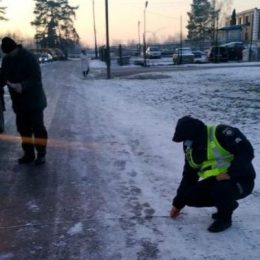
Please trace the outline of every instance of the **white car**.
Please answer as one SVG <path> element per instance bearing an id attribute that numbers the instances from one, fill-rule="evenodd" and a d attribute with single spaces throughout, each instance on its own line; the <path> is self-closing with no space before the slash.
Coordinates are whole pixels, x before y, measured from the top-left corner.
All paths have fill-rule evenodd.
<path id="1" fill-rule="evenodd" d="M 161 57 L 161 51 L 159 47 L 148 47 L 146 51 L 146 57 L 150 59 L 160 59 Z"/>
<path id="2" fill-rule="evenodd" d="M 176 49 L 175 53 L 173 55 L 173 64 L 180 64 L 189 63 L 193 63 L 194 59 L 194 54 L 192 52 L 191 48 L 187 47 L 183 48 L 180 48 Z"/>
<path id="3" fill-rule="evenodd" d="M 39 58 L 39 62 L 42 63 L 52 62 L 53 60 L 53 59 L 52 55 L 46 52 L 41 54 L 40 54 Z"/>
<path id="4" fill-rule="evenodd" d="M 193 51 L 194 58 L 193 62 L 196 63 L 206 63 L 208 61 L 207 58 L 207 54 L 205 52 L 201 51 Z"/>

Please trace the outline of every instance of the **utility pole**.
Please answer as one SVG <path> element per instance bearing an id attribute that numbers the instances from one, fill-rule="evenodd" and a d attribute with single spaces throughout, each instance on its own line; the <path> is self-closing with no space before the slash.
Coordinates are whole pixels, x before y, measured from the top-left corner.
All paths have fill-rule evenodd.
<path id="1" fill-rule="evenodd" d="M 143 49 L 144 63 L 145 68 L 147 64 L 146 53 L 146 9 L 148 5 L 148 1 L 145 2 L 144 13 L 144 25 L 143 40 Z"/>
<path id="2" fill-rule="evenodd" d="M 251 61 L 252 61 L 252 48 L 253 40 L 254 24 L 254 13 L 251 18 L 251 24 L 250 28 L 251 28 L 250 36 L 251 34 L 250 39 L 250 44 L 249 51 L 248 60 Z"/>
<path id="3" fill-rule="evenodd" d="M 182 28 L 182 15 L 180 18 L 180 49 L 178 55 L 180 55 L 180 64 L 182 64 L 182 51 L 183 43 Z"/>
<path id="4" fill-rule="evenodd" d="M 218 42 L 218 21 L 219 23 L 218 10 L 216 8 L 216 0 L 213 0 L 212 4 L 213 6 L 213 25 L 212 23 L 213 29 L 213 43 L 215 46 L 216 50 L 213 54 L 213 58 L 214 62 L 219 62 L 220 55 L 220 50 Z"/>
<path id="5" fill-rule="evenodd" d="M 105 8 L 106 24 L 106 56 L 107 72 L 107 79 L 110 79 L 111 77 L 111 72 L 110 68 L 111 62 L 110 57 L 110 53 L 109 36 L 109 17 L 108 13 L 109 15 L 108 8 L 108 0 L 105 0 Z"/>
<path id="6" fill-rule="evenodd" d="M 215 38 L 216 32 L 216 19 L 215 14 L 216 16 L 216 11 L 215 0 L 213 0 L 212 4 L 213 8 L 212 15 L 212 37 L 211 41 L 212 41 L 211 43 L 212 45 L 216 45 L 216 36 Z"/>
<path id="7" fill-rule="evenodd" d="M 94 33 L 95 50 L 95 57 L 97 60 L 98 56 L 97 41 L 96 36 L 96 31 L 95 16 L 95 7 L 94 0 L 93 1 L 93 19 Z"/>
<path id="8" fill-rule="evenodd" d="M 138 21 L 138 57 L 141 53 L 141 49 L 140 38 L 140 21 Z"/>

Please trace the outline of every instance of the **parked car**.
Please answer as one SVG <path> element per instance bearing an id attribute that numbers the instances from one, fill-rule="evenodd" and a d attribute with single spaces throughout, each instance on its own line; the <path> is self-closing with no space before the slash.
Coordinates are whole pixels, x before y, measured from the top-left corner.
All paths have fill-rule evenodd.
<path id="1" fill-rule="evenodd" d="M 155 58 L 160 59 L 161 57 L 161 51 L 159 47 L 148 47 L 146 51 L 146 57 L 150 59 L 157 59 Z"/>
<path id="2" fill-rule="evenodd" d="M 162 57 L 172 57 L 173 53 L 174 53 L 174 49 L 172 48 L 166 47 L 168 48 L 162 48 L 161 51 Z"/>
<path id="3" fill-rule="evenodd" d="M 45 63 L 54 61 L 53 60 L 53 58 L 51 54 L 47 53 L 41 53 L 38 58 L 40 63 Z"/>
<path id="4" fill-rule="evenodd" d="M 206 63 L 208 61 L 207 57 L 207 53 L 197 50 L 199 51 L 193 51 L 194 59 L 194 61 L 192 62 L 197 63 Z"/>
<path id="5" fill-rule="evenodd" d="M 260 53 L 260 48 L 259 48 L 255 45 L 250 45 L 250 44 L 246 46 L 245 47 L 242 52 L 243 60 L 244 61 L 259 61 Z"/>
<path id="6" fill-rule="evenodd" d="M 180 64 L 189 63 L 193 63 L 194 59 L 194 54 L 192 52 L 191 48 L 187 47 L 185 48 L 180 48 L 176 49 L 175 53 L 173 55 L 173 64 Z"/>
<path id="7" fill-rule="evenodd" d="M 50 51 L 48 52 L 53 58 L 54 61 L 54 55 L 56 59 L 57 60 L 66 60 L 67 57 L 66 56 L 62 50 L 58 48 L 53 48 L 55 49 L 50 49 Z"/>
<path id="8" fill-rule="evenodd" d="M 244 44 L 241 42 L 232 42 L 224 44 L 223 44 L 220 46 L 225 47 L 226 47 L 228 52 L 228 59 L 231 60 L 242 60 L 243 56 L 243 51 L 245 48 Z"/>
<path id="9" fill-rule="evenodd" d="M 222 46 L 214 46 L 212 47 L 211 47 L 208 53 L 208 60 L 211 62 L 227 62 L 229 57 L 227 48 Z"/>

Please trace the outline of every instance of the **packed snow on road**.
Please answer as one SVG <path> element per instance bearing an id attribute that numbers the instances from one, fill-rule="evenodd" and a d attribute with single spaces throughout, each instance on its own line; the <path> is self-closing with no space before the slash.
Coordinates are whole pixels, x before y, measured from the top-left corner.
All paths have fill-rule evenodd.
<path id="1" fill-rule="evenodd" d="M 124 259 L 197 260 L 206 259 L 218 260 L 222 259 L 239 260 L 258 259 L 260 254 L 260 185 L 257 177 L 254 192 L 245 199 L 240 201 L 240 206 L 234 213 L 232 227 L 224 232 L 216 234 L 208 233 L 207 228 L 212 223 L 211 214 L 217 209 L 213 208 L 197 208 L 185 207 L 177 220 L 169 218 L 172 200 L 181 179 L 184 157 L 181 144 L 173 143 L 171 139 L 178 118 L 188 114 L 200 119 L 209 124 L 229 124 L 240 128 L 254 146 L 255 152 L 254 166 L 258 175 L 260 167 L 260 90 L 259 67 L 214 68 L 208 69 L 165 72 L 151 72 L 107 80 L 97 77 L 105 69 L 98 66 L 92 60 L 90 73 L 87 79 L 82 79 L 79 60 L 48 64 L 42 67 L 44 83 L 49 104 L 45 112 L 46 123 L 50 137 L 48 149 L 47 163 L 39 170 L 43 179 L 44 187 L 37 191 L 32 188 L 34 184 L 30 182 L 29 177 L 17 177 L 27 173 L 25 167 L 15 177 L 16 189 L 5 190 L 5 196 L 15 205 L 21 200 L 19 208 L 28 214 L 13 219 L 12 226 L 2 220 L 0 233 L 11 233 L 7 240 L 15 246 L 7 246 L 1 251 L 3 259 Z M 15 133 L 12 127 L 12 111 L 7 111 L 8 120 L 7 131 Z M 9 161 L 9 175 L 14 169 L 15 155 L 12 151 L 12 157 L 4 159 Z M 17 239 L 30 239 L 33 235 L 33 240 L 21 250 L 22 244 Z M 24 199 L 16 198 L 13 194 L 19 194 L 19 185 L 23 186 Z M 13 148 L 18 154 L 20 148 L 18 143 L 12 143 Z M 7 209 L 5 213 L 11 215 L 13 209 Z M 46 258 L 32 258 L 40 255 Z M 2 211 L 1 219 L 6 218 Z M 5 141 L 5 150 L 9 148 Z M 0 164 L 5 163 L 2 157 Z M 17 258 L 20 253 L 23 257 Z"/>

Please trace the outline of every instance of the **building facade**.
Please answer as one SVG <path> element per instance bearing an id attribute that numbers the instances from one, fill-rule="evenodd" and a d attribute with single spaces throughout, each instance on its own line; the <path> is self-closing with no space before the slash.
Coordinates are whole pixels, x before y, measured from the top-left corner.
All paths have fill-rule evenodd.
<path id="1" fill-rule="evenodd" d="M 256 8 L 248 10 L 236 14 L 236 25 L 234 25 L 230 26 L 230 17 L 227 18 L 226 22 L 226 26 L 223 27 L 219 29 L 219 38 L 220 42 L 224 43 L 241 41 L 245 43 L 254 43 L 260 46 L 260 9 Z"/>
<path id="2" fill-rule="evenodd" d="M 241 12 L 236 15 L 236 24 L 242 26 L 241 40 L 245 42 L 258 41 L 260 41 L 260 19 L 259 21 L 260 15 L 260 9 L 256 8 Z"/>

